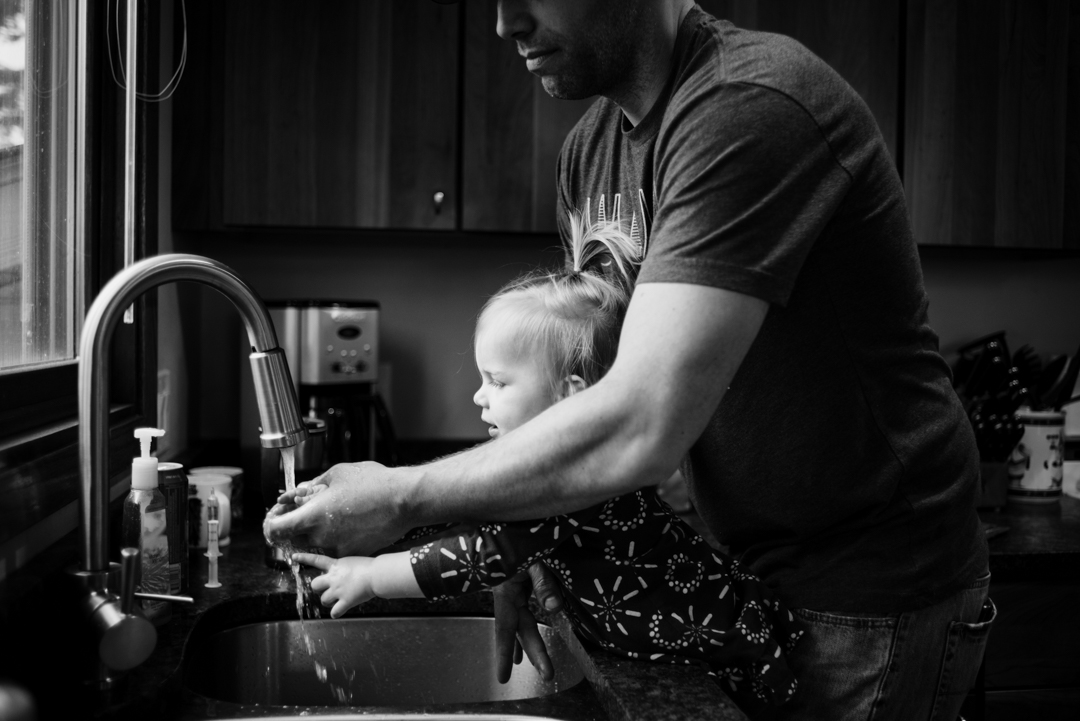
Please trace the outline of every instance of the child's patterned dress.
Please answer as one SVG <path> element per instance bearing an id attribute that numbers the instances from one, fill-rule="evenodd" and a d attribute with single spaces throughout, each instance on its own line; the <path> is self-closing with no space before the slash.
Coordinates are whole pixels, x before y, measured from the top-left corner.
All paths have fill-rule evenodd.
<path id="1" fill-rule="evenodd" d="M 561 581 L 568 616 L 579 633 L 607 650 L 630 657 L 677 664 L 703 659 L 731 690 L 740 694 L 749 691 L 767 701 L 780 704 L 793 694 L 797 685 L 784 657 L 802 635 L 800 623 L 779 601 L 771 590 L 735 560 L 714 550 L 650 490 L 627 494 L 580 512 L 535 521 L 490 524 L 433 540 L 410 550 L 415 578 L 428 599 L 447 598 L 495 586 L 541 559 Z M 429 534 L 435 529 L 428 528 L 412 531 L 406 540 Z"/>

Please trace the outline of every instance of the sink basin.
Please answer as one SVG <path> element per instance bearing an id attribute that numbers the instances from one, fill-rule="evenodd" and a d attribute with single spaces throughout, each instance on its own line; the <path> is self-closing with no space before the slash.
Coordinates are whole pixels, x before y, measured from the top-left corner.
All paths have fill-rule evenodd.
<path id="1" fill-rule="evenodd" d="M 206 697 L 232 703 L 284 706 L 352 706 L 407 707 L 514 700 L 536 698 L 571 688 L 584 680 L 583 672 L 560 636 L 548 625 L 540 628 L 556 670 L 556 679 L 547 683 L 525 657 L 505 686 L 495 679 L 494 620 L 489 617 L 453 616 L 371 616 L 333 620 L 298 620 L 259 622 L 220 630 L 192 640 L 185 652 L 184 670 L 185 686 Z"/>

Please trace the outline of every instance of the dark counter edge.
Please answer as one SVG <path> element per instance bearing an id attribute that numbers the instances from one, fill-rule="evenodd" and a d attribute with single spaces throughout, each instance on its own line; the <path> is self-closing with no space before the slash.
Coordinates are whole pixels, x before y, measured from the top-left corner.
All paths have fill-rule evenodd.
<path id="1" fill-rule="evenodd" d="M 998 508 L 980 509 L 979 514 L 984 524 L 1008 529 L 999 535 L 993 537 L 988 541 L 990 568 L 993 582 L 1058 583 L 1080 578 L 1080 499 L 1064 496 L 1058 502 L 1045 505 L 1008 503 Z"/>
<path id="2" fill-rule="evenodd" d="M 405 710 L 368 707 L 250 707 L 207 699 L 184 688 L 182 674 L 183 649 L 191 634 L 262 620 L 284 620 L 298 618 L 291 574 L 267 567 L 263 561 L 263 541 L 259 533 L 244 532 L 235 538 L 220 562 L 221 589 L 204 589 L 207 573 L 205 559 L 193 571 L 192 606 L 176 606 L 172 620 L 160 627 L 158 645 L 150 659 L 124 677 L 117 700 L 107 713 L 96 716 L 101 721 L 120 721 L 149 717 L 174 719 L 233 718 L 302 713 L 307 716 L 349 713 L 364 715 Z M 534 604 L 534 615 L 556 628 L 576 659 L 581 664 L 592 693 L 583 685 L 574 693 L 563 692 L 539 699 L 407 709 L 411 712 L 491 713 L 557 717 L 572 721 L 600 721 L 605 716 L 612 721 L 704 721 L 713 719 L 745 721 L 746 717 L 709 674 L 705 665 L 672 665 L 623 658 L 582 644 L 563 615 L 550 617 Z M 490 592 L 484 592 L 443 601 L 373 599 L 346 616 L 422 614 L 492 616 L 493 603 Z"/>

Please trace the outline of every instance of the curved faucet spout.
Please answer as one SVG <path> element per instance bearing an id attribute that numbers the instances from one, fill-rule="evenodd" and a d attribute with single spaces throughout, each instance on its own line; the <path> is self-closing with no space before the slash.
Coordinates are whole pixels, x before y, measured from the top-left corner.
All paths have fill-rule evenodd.
<path id="1" fill-rule="evenodd" d="M 146 291 L 169 282 L 193 281 L 214 287 L 232 301 L 242 317 L 253 350 L 251 357 L 263 430 L 261 441 L 264 447 L 283 447 L 295 445 L 307 438 L 283 351 L 279 348 L 273 324 L 261 299 L 229 267 L 198 255 L 169 254 L 147 258 L 121 271 L 106 284 L 88 311 L 80 337 L 78 380 L 80 491 L 80 514 L 82 545 L 82 569 L 91 572 L 106 572 L 109 566 L 107 555 L 109 490 L 107 469 L 109 348 L 116 325 L 124 310 Z"/>

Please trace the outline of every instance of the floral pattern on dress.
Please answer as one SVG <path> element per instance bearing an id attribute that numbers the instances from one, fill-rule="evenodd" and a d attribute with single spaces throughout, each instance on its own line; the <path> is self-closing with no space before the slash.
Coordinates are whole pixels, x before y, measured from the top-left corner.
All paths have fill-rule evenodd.
<path id="1" fill-rule="evenodd" d="M 667 663 L 707 662 L 718 681 L 733 691 L 750 692 L 776 704 L 788 699 L 797 685 L 785 658 L 803 634 L 802 622 L 787 610 L 771 590 L 738 561 L 713 549 L 651 490 L 639 490 L 579 512 L 530 521 L 491 523 L 442 536 L 412 551 L 411 558 L 416 579 L 427 598 L 459 595 L 496 585 L 540 560 L 545 562 L 563 587 L 566 616 L 580 636 L 621 656 Z"/>

